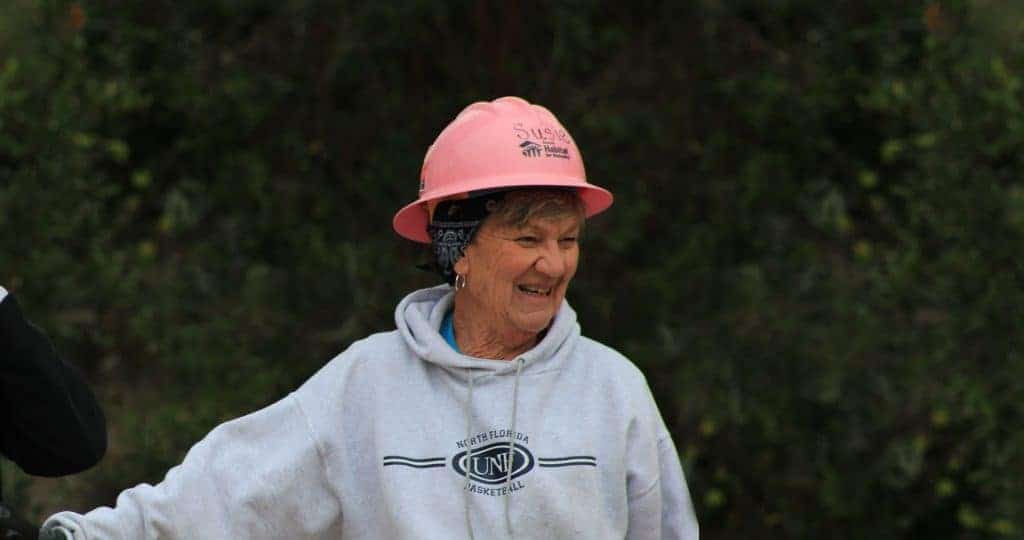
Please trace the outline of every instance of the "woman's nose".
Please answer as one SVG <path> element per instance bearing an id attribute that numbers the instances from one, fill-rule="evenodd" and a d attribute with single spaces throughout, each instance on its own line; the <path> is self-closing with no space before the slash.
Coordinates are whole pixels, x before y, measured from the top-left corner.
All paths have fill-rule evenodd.
<path id="1" fill-rule="evenodd" d="M 565 254 L 563 254 L 557 245 L 551 246 L 545 246 L 541 251 L 535 265 L 537 271 L 549 277 L 556 278 L 562 277 L 566 267 Z"/>

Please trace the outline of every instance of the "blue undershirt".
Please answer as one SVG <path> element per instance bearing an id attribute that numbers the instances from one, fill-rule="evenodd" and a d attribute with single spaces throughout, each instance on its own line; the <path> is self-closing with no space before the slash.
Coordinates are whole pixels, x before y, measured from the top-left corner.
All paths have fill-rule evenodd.
<path id="1" fill-rule="evenodd" d="M 449 310 L 446 314 L 443 320 L 440 328 L 440 332 L 442 336 L 451 347 L 457 352 L 462 353 L 459 348 L 455 339 L 453 323 L 453 310 Z"/>

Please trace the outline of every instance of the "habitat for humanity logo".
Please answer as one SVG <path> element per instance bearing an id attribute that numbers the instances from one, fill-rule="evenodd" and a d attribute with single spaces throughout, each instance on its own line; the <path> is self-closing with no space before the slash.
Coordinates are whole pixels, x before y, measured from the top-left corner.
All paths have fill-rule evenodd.
<path id="1" fill-rule="evenodd" d="M 529 157 L 536 157 L 540 156 L 542 147 L 538 144 L 530 140 L 526 140 L 519 145 L 522 150 L 522 155 Z"/>
<path id="2" fill-rule="evenodd" d="M 569 159 L 570 149 L 572 142 L 570 137 L 566 131 L 560 128 L 528 126 L 521 122 L 516 122 L 511 126 L 516 137 L 522 141 L 519 145 L 523 155 L 527 157 L 541 157 Z"/>
<path id="3" fill-rule="evenodd" d="M 469 479 L 464 489 L 469 492 L 490 496 L 506 496 L 527 487 L 521 478 L 537 468 L 597 467 L 596 457 L 587 455 L 574 455 L 558 457 L 535 457 L 528 447 L 530 439 L 526 433 L 503 429 L 481 432 L 471 437 L 456 441 L 458 452 L 449 458 L 442 457 L 415 458 L 406 456 L 392 455 L 383 457 L 383 466 L 398 466 L 417 469 L 449 468 L 460 477 Z"/>

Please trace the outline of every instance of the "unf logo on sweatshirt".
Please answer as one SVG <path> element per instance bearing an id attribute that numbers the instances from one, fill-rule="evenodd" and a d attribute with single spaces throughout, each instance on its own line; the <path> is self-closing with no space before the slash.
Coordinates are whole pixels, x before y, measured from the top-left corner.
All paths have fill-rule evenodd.
<path id="1" fill-rule="evenodd" d="M 510 473 L 513 480 L 529 472 L 534 466 L 534 458 L 527 448 L 514 443 L 510 454 L 509 443 L 497 442 L 478 449 L 474 449 L 471 457 L 468 450 L 459 453 L 451 458 L 451 467 L 461 476 L 466 476 L 467 460 L 469 460 L 469 478 L 480 483 L 492 485 L 500 484 L 507 481 Z M 512 458 L 510 463 L 509 458 L 511 453 Z"/>
<path id="2" fill-rule="evenodd" d="M 555 468 L 581 466 L 586 467 L 597 467 L 596 457 L 588 455 L 575 455 L 555 457 L 535 457 L 528 448 L 529 436 L 524 433 L 501 429 L 482 432 L 469 438 L 457 441 L 456 446 L 462 450 L 449 457 L 433 457 L 423 458 L 395 455 L 383 456 L 383 467 L 398 466 L 416 469 L 429 469 L 450 467 L 453 473 L 470 480 L 465 489 L 471 492 L 493 496 L 506 496 L 525 487 L 522 481 L 517 480 L 537 468 Z"/>

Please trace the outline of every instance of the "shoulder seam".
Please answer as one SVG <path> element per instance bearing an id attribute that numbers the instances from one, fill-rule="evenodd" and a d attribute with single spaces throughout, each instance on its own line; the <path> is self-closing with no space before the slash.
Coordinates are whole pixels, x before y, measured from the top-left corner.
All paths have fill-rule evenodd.
<path id="1" fill-rule="evenodd" d="M 323 448 L 310 419 L 303 407 L 301 402 L 293 393 L 288 396 L 302 418 L 309 437 L 311 438 L 317 453 L 322 473 L 328 474 L 326 458 L 325 457 L 326 452 Z"/>
<path id="2" fill-rule="evenodd" d="M 660 471 L 652 481 L 650 485 L 645 488 L 638 493 L 632 496 L 633 499 L 638 499 L 646 496 L 657 487 L 660 483 Z"/>
<path id="3" fill-rule="evenodd" d="M 640 498 L 645 496 L 653 490 L 660 482 L 660 467 L 659 472 L 652 481 L 651 484 L 642 490 L 637 494 L 632 497 L 634 498 Z M 660 455 L 663 445 L 666 440 L 671 438 L 667 431 L 657 438 L 657 444 L 659 455 Z"/>

